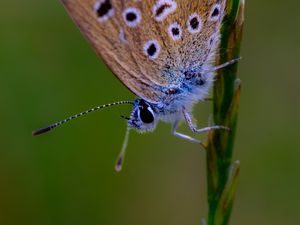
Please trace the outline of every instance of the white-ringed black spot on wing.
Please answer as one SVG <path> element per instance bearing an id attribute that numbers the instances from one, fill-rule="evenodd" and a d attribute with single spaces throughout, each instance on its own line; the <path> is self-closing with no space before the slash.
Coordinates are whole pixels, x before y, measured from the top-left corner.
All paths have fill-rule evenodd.
<path id="1" fill-rule="evenodd" d="M 189 32 L 193 34 L 196 33 L 200 32 L 202 29 L 202 25 L 203 27 L 202 21 L 200 17 L 197 13 L 195 13 L 190 16 L 189 17 L 187 23 L 188 28 Z"/>
<path id="2" fill-rule="evenodd" d="M 141 13 L 139 9 L 132 7 L 128 7 L 130 8 L 126 8 L 123 13 L 123 18 L 127 26 L 128 25 L 130 27 L 136 27 L 141 21 Z"/>
<path id="3" fill-rule="evenodd" d="M 171 38 L 175 41 L 180 40 L 182 36 L 182 31 L 180 26 L 177 22 L 173 22 L 175 23 L 170 24 L 168 28 L 168 33 Z"/>
<path id="4" fill-rule="evenodd" d="M 94 6 L 94 10 L 98 18 L 99 23 L 100 22 L 103 22 L 107 20 L 114 15 L 114 9 L 112 5 L 110 0 L 100 0 L 96 2 Z"/>
<path id="5" fill-rule="evenodd" d="M 160 43 L 159 45 L 158 41 L 154 40 L 150 40 L 146 42 L 144 46 L 144 54 L 150 58 L 151 60 L 155 60 L 158 56 L 160 51 Z"/>
<path id="6" fill-rule="evenodd" d="M 164 20 L 167 16 L 175 11 L 177 7 L 177 3 L 173 0 L 158 0 L 154 5 L 152 11 L 153 17 L 154 17 L 156 21 L 160 22 Z"/>
<path id="7" fill-rule="evenodd" d="M 220 19 L 221 11 L 221 5 L 219 4 L 217 4 L 213 6 L 210 14 L 209 20 L 214 22 L 219 20 Z"/>

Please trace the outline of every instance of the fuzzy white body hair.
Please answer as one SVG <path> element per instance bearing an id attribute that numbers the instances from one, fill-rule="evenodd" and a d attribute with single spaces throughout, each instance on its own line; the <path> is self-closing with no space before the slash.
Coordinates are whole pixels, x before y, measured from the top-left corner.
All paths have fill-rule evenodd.
<path id="1" fill-rule="evenodd" d="M 159 119 L 168 122 L 173 123 L 176 121 L 184 119 L 182 112 L 183 108 L 189 112 L 191 112 L 193 108 L 194 104 L 199 103 L 197 102 L 202 101 L 208 97 L 211 89 L 213 85 L 216 73 L 214 72 L 216 53 L 216 49 L 218 48 L 220 41 L 220 37 L 219 32 L 212 37 L 213 39 L 211 42 L 211 48 L 206 60 L 201 67 L 199 72 L 203 72 L 202 76 L 205 81 L 205 85 L 200 86 L 198 85 L 190 85 L 190 92 L 184 92 L 178 96 L 175 96 L 171 103 L 167 107 L 165 103 L 158 104 L 163 108 L 164 108 L 163 113 L 158 114 Z"/>
<path id="2" fill-rule="evenodd" d="M 196 86 L 192 87 L 192 92 L 185 93 L 181 94 L 179 98 L 174 99 L 173 103 L 168 106 L 164 106 L 164 112 L 158 114 L 159 119 L 164 120 L 162 121 L 173 123 L 180 120 L 183 120 L 184 118 L 182 111 L 182 109 L 184 109 L 189 112 L 191 112 L 193 108 L 194 105 L 200 101 L 202 101 L 209 96 L 210 90 L 213 84 L 215 74 L 213 73 L 207 73 L 205 76 L 207 77 L 205 86 Z"/>

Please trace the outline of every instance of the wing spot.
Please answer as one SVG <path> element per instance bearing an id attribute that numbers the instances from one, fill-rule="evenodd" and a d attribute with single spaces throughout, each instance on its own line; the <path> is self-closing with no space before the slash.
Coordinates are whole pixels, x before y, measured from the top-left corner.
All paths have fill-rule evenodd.
<path id="1" fill-rule="evenodd" d="M 151 60 L 155 60 L 158 56 L 160 52 L 160 46 L 158 42 L 159 41 L 153 40 L 149 40 L 151 41 L 146 42 L 144 46 L 144 54 L 150 58 Z"/>
<path id="2" fill-rule="evenodd" d="M 132 22 L 136 20 L 137 18 L 136 14 L 132 12 L 130 12 L 126 14 L 126 20 Z"/>
<path id="3" fill-rule="evenodd" d="M 154 5 L 152 10 L 153 16 L 154 17 L 156 21 L 160 22 L 164 20 L 168 15 L 176 11 L 177 5 L 177 3 L 173 0 L 158 0 Z"/>
<path id="4" fill-rule="evenodd" d="M 140 10 L 137 10 L 139 9 L 132 7 L 128 7 L 130 8 L 125 9 L 123 13 L 123 17 L 125 22 L 127 26 L 132 27 L 136 27 L 141 21 L 141 14 Z"/>
<path id="5" fill-rule="evenodd" d="M 121 28 L 119 34 L 119 38 L 121 42 L 122 43 L 126 43 L 127 39 L 126 41 L 126 36 L 124 30 L 122 29 Z"/>
<path id="6" fill-rule="evenodd" d="M 219 4 L 215 4 L 217 5 L 214 5 L 211 11 L 210 16 L 209 18 L 211 19 L 209 20 L 214 22 L 219 20 L 220 19 L 221 11 L 221 5 Z"/>
<path id="7" fill-rule="evenodd" d="M 155 14 L 156 12 L 155 16 L 157 17 L 161 15 L 164 11 L 171 7 L 171 5 L 167 4 L 163 5 L 162 5 L 156 10 Z"/>
<path id="8" fill-rule="evenodd" d="M 96 2 L 94 6 L 94 10 L 97 15 L 98 19 L 99 22 L 103 22 L 108 20 L 108 19 L 114 15 L 114 9 L 110 1 L 111 0 L 100 0 Z"/>
<path id="9" fill-rule="evenodd" d="M 187 24 L 189 32 L 193 34 L 196 33 L 200 32 L 202 29 L 202 21 L 200 17 L 197 13 L 195 13 L 190 16 L 189 16 Z"/>
<path id="10" fill-rule="evenodd" d="M 171 29 L 172 34 L 173 36 L 177 36 L 181 33 L 180 32 L 179 28 L 175 28 L 175 27 Z"/>
<path id="11" fill-rule="evenodd" d="M 168 28 L 168 33 L 171 38 L 175 41 L 180 40 L 182 36 L 182 31 L 180 25 L 176 22 L 171 24 L 170 24 Z"/>

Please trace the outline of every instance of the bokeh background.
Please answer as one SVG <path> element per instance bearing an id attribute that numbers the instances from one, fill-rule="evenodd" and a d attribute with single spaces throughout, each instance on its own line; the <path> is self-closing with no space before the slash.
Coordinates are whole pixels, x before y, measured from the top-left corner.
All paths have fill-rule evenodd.
<path id="1" fill-rule="evenodd" d="M 30 135 L 32 130 L 93 106 L 118 100 L 135 98 L 103 65 L 68 16 L 58 1 L 41 0 L 13 1 L 3 0 L 0 4 L 0 119 L 0 225 L 101 225 L 141 224 L 148 225 L 197 225 L 207 212 L 206 189 L 205 152 L 196 145 L 170 136 L 170 125 L 160 123 L 155 133 L 140 135 L 133 132 L 130 139 L 124 171 L 118 175 L 112 169 L 122 143 L 126 125 L 120 116 L 129 114 L 130 106 L 113 107 L 77 120 L 43 136 L 34 138 Z M 300 112 L 299 89 L 300 16 L 299 12 L 300 2 L 295 0 L 277 1 L 265 1 L 254 0 L 246 2 L 246 22 L 239 74 L 243 84 L 239 125 L 234 158 L 241 160 L 241 174 L 238 191 L 231 221 L 231 225 L 300 224 L 299 204 L 300 200 L 300 169 L 299 116 Z M 211 102 L 198 104 L 194 111 L 200 126 L 205 126 L 211 113 Z M 188 133 L 188 129 L 182 125 L 181 130 Z"/>

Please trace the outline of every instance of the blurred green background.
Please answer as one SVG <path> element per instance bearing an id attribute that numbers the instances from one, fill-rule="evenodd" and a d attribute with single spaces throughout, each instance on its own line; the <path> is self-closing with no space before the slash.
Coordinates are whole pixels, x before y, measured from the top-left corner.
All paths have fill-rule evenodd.
<path id="1" fill-rule="evenodd" d="M 102 224 L 113 225 L 129 224 L 134 225 L 197 225 L 207 212 L 206 189 L 205 152 L 196 145 L 170 136 L 170 125 L 160 123 L 155 133 L 140 135 L 133 132 L 130 139 L 124 171 L 118 175 L 112 170 L 122 143 L 126 125 L 119 115 L 129 115 L 130 106 L 121 106 L 94 113 L 43 136 L 34 138 L 30 135 L 32 130 L 93 106 L 118 100 L 134 99 L 133 95 L 105 68 L 68 16 L 58 1 L 1 1 L 0 8 L 0 116 L 1 120 L 0 143 L 0 225 L 98 225 Z M 243 82 L 243 86 L 235 158 L 241 160 L 242 166 L 238 191 L 231 221 L 231 225 L 274 224 L 300 224 L 299 204 L 300 200 L 300 173 L 299 115 L 300 111 L 299 88 L 300 16 L 299 12 L 300 2 L 295 0 L 279 1 L 264 1 L 254 0 L 246 2 L 246 22 L 239 74 Z M 205 126 L 211 113 L 211 103 L 200 103 L 194 110 L 200 126 Z M 183 125 L 180 130 L 190 133 Z"/>

